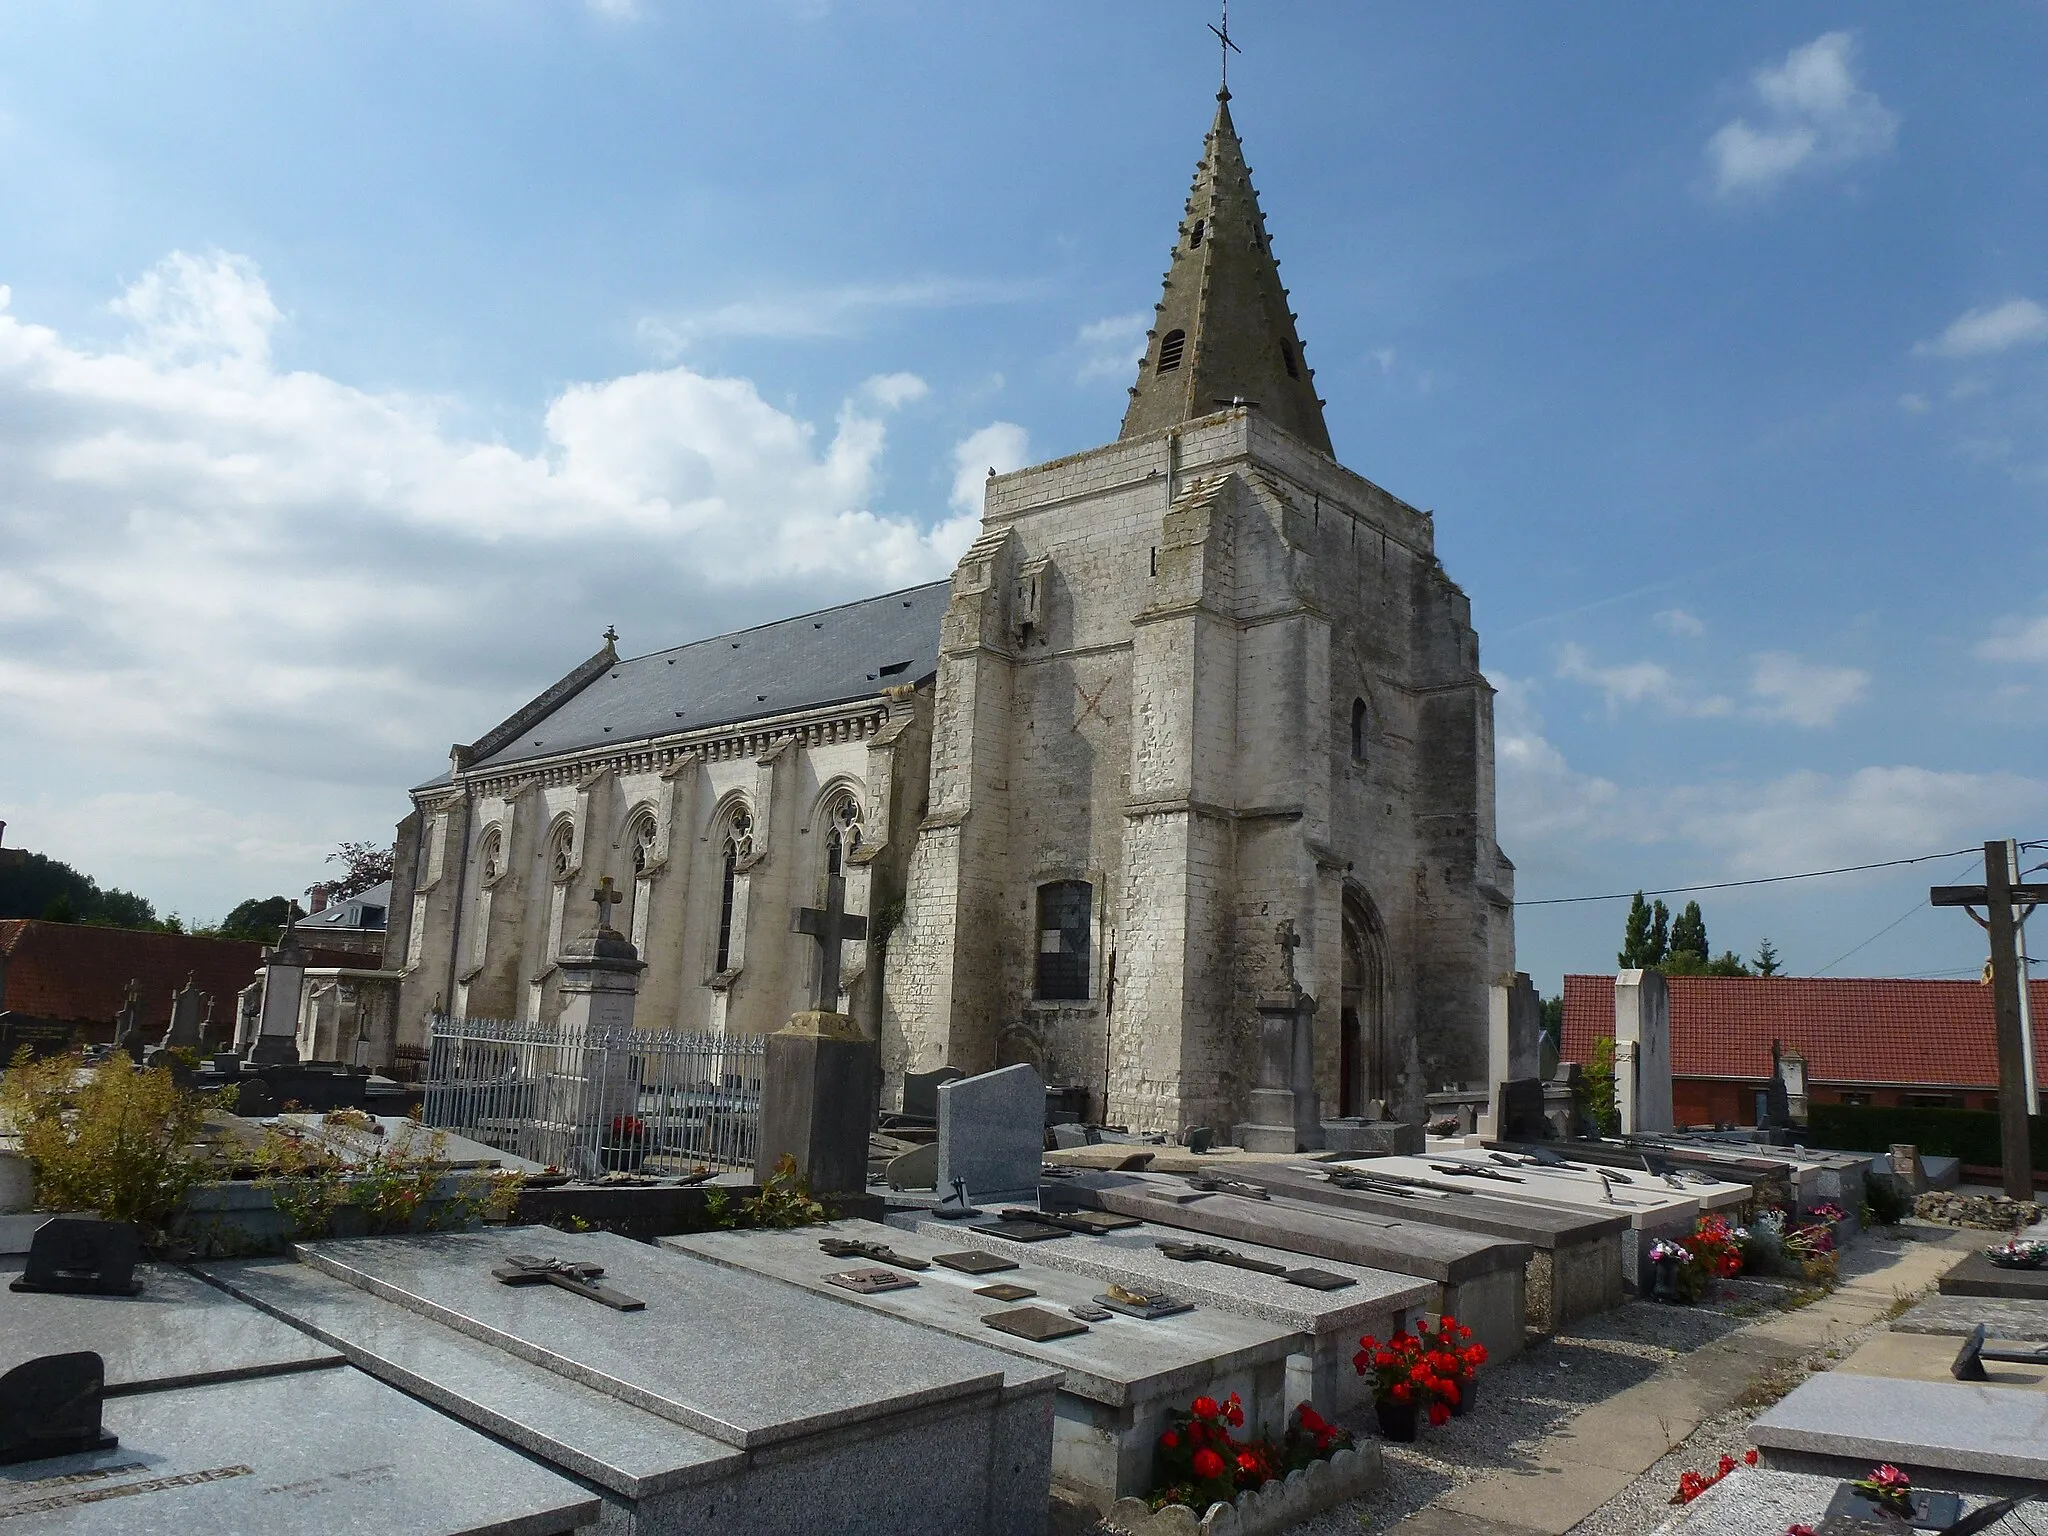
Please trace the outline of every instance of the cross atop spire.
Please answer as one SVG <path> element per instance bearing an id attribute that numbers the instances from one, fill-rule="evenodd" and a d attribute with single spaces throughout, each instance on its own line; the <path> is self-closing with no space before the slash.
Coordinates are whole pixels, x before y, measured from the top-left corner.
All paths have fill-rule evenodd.
<path id="1" fill-rule="evenodd" d="M 1228 29 L 1228 0 L 1221 0 L 1221 25 L 1210 24 L 1209 28 L 1220 40 L 1221 58 L 1219 99 L 1228 99 L 1227 74 L 1229 53 L 1242 52 L 1231 38 Z"/>
<path id="2" fill-rule="evenodd" d="M 1325 453 L 1332 452 L 1328 432 L 1291 312 L 1224 89 L 1195 175 L 1154 322 L 1119 436 L 1129 440 L 1229 408 L 1255 408 L 1262 418 Z M 1236 46 L 1228 40 L 1226 25 L 1215 29 L 1226 57 Z"/>

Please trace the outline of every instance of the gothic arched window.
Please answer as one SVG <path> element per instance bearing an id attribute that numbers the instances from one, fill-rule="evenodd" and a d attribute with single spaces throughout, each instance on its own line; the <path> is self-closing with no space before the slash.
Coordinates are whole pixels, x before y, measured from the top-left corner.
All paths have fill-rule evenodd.
<path id="1" fill-rule="evenodd" d="M 1037 888 L 1038 938 L 1036 997 L 1042 1000 L 1085 1001 L 1090 997 L 1092 886 L 1086 881 L 1067 880 L 1048 883 Z"/>
<path id="2" fill-rule="evenodd" d="M 830 802 L 827 816 L 826 875 L 844 875 L 846 860 L 860 844 L 862 833 L 862 806 L 859 797 L 850 790 L 841 790 Z"/>
<path id="3" fill-rule="evenodd" d="M 734 806 L 726 821 L 726 835 L 722 841 L 721 856 L 722 878 L 714 971 L 722 973 L 731 969 L 732 932 L 737 875 L 740 862 L 752 854 L 751 814 L 742 802 Z"/>
<path id="4" fill-rule="evenodd" d="M 573 822 L 564 819 L 555 829 L 550 839 L 548 865 L 550 878 L 558 882 L 567 880 L 573 872 L 573 862 L 575 847 L 575 831 Z"/>
<path id="5" fill-rule="evenodd" d="M 1190 237 L 1190 248 L 1199 248 L 1204 239 L 1206 222 L 1204 219 L 1197 219 L 1193 226 Z"/>
<path id="6" fill-rule="evenodd" d="M 1360 698 L 1354 700 L 1351 717 L 1351 755 L 1353 762 L 1362 766 L 1367 763 L 1370 725 L 1370 711 L 1365 701 Z"/>
<path id="7" fill-rule="evenodd" d="M 644 873 L 651 861 L 656 840 L 656 823 L 652 814 L 644 813 L 633 822 L 628 839 L 632 850 L 632 865 L 636 876 Z"/>
<path id="8" fill-rule="evenodd" d="M 494 826 L 487 831 L 482 844 L 479 863 L 481 881 L 485 884 L 494 883 L 503 872 L 503 840 L 500 828 Z"/>
<path id="9" fill-rule="evenodd" d="M 1185 346 L 1185 332 L 1177 329 L 1167 333 L 1161 341 L 1156 371 L 1162 373 L 1176 369 L 1180 366 Z"/>

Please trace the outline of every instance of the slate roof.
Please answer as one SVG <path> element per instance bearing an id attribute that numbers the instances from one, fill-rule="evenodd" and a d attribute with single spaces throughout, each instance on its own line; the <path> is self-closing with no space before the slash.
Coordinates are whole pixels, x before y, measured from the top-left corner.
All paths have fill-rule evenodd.
<path id="1" fill-rule="evenodd" d="M 927 682 L 937 671 L 940 623 L 950 594 L 950 582 L 942 580 L 619 661 L 519 733 L 518 737 L 470 766 L 493 769 L 515 763 L 874 696 L 886 685 Z"/>
<path id="2" fill-rule="evenodd" d="M 1673 1076 L 1768 1082 L 1773 1038 L 1806 1057 L 1809 1082 L 1836 1084 L 1903 1084 L 1950 1088 L 1995 1088 L 1998 1076 L 1991 988 L 1975 981 L 1874 978 L 1748 978 L 1670 977 Z M 1610 975 L 1567 975 L 1564 979 L 1563 1059 L 1585 1062 L 1597 1037 L 1612 1035 L 1614 978 Z M 2038 1039 L 2048 1016 L 2048 980 L 2029 983 Z M 2048 1052 L 2037 1052 L 2036 1071 L 2042 1085 L 2048 1088 Z"/>
<path id="3" fill-rule="evenodd" d="M 310 939 L 316 942 L 323 930 L 339 929 L 344 932 L 382 931 L 387 925 L 393 882 L 385 881 L 367 888 L 355 896 L 338 899 L 320 911 L 300 918 L 293 925 L 294 933 L 299 936 L 302 943 Z M 385 920 L 365 925 L 361 920 L 364 907 L 375 907 L 386 914 Z"/>
<path id="4" fill-rule="evenodd" d="M 111 1026 L 121 1009 L 130 978 L 139 982 L 141 1018 L 145 1033 L 160 1035 L 169 1024 L 171 995 L 191 976 L 197 989 L 213 996 L 215 1021 L 232 1021 L 237 992 L 256 978 L 262 947 L 255 942 L 23 919 L 0 920 L 0 1011 L 62 1023 Z M 363 967 L 363 956 L 309 948 L 310 964 L 317 967 Z"/>

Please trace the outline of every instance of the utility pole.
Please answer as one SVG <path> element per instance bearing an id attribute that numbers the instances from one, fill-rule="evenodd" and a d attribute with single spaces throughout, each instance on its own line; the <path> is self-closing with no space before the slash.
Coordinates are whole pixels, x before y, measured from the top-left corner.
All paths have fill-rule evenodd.
<path id="1" fill-rule="evenodd" d="M 2025 1047 L 2021 1023 L 2021 982 L 2016 941 L 2015 902 L 2025 902 L 2028 908 L 2048 897 L 2048 886 L 2015 883 L 2006 841 L 1984 843 L 1985 883 L 1979 886 L 1932 887 L 1929 902 L 1936 906 L 1963 906 L 1989 936 L 1999 1070 L 1999 1100 L 2004 1193 L 2014 1200 L 2031 1200 L 2033 1191 Z M 1981 918 L 1973 909 L 1979 905 L 1986 910 Z"/>

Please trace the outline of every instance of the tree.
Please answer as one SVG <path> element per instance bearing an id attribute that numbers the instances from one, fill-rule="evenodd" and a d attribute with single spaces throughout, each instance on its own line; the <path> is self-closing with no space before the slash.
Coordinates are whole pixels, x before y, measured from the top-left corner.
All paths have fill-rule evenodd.
<path id="1" fill-rule="evenodd" d="M 1564 1001 L 1560 995 L 1543 999 L 1541 1005 L 1541 1033 L 1550 1040 L 1554 1047 L 1561 1051 Z"/>
<path id="2" fill-rule="evenodd" d="M 1761 977 L 1771 977 L 1780 974 L 1781 970 L 1777 950 L 1766 936 L 1760 943 L 1756 954 L 1751 963 L 1755 974 Z"/>
<path id="3" fill-rule="evenodd" d="M 0 918 L 42 918 L 47 920 L 144 929 L 159 929 L 153 905 L 143 898 L 126 891 L 100 888 L 94 879 L 55 859 L 34 852 L 0 866 Z"/>
<path id="4" fill-rule="evenodd" d="M 224 917 L 215 931 L 218 937 L 270 944 L 278 943 L 283 927 L 290 921 L 291 901 L 283 895 L 267 898 L 251 898 L 240 903 Z"/>
<path id="5" fill-rule="evenodd" d="M 1646 969 L 1656 967 L 1665 957 L 1669 944 L 1669 912 L 1661 899 L 1647 905 L 1639 891 L 1634 897 L 1625 925 L 1624 946 L 1617 958 L 1621 969 Z"/>
<path id="6" fill-rule="evenodd" d="M 1691 955 L 1702 968 L 1707 965 L 1711 954 L 1706 927 L 1698 902 L 1694 900 L 1688 902 L 1671 927 L 1668 960 L 1676 961 L 1682 956 Z"/>
<path id="7" fill-rule="evenodd" d="M 365 842 L 343 841 L 325 862 L 343 864 L 345 873 L 340 880 L 328 883 L 329 900 L 343 900 L 357 895 L 373 886 L 393 879 L 393 850 L 388 846 Z"/>

